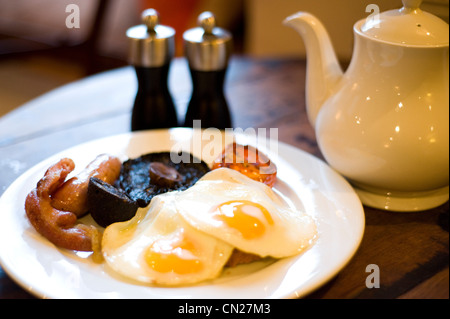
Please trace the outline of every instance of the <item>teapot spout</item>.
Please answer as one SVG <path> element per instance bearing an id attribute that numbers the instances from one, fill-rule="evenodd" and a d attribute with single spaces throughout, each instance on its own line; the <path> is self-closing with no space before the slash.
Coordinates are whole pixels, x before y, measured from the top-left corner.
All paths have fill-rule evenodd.
<path id="1" fill-rule="evenodd" d="M 343 77 L 343 72 L 337 58 L 329 36 L 323 24 L 314 16 L 305 12 L 299 12 L 285 19 L 284 24 L 293 28 L 301 35 L 305 43 L 307 59 L 306 86 L 306 103 L 308 118 L 310 123 L 314 127 L 319 110 L 324 103 L 333 93 L 339 81 Z"/>

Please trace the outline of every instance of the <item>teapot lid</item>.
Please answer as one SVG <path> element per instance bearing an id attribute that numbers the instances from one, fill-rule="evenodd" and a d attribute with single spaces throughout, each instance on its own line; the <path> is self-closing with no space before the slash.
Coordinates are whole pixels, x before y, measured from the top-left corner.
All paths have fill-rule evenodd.
<path id="1" fill-rule="evenodd" d="M 402 45 L 419 46 L 448 46 L 449 42 L 449 26 L 446 22 L 431 14 L 423 11 L 419 8 L 423 0 L 402 0 L 404 6 L 400 9 L 387 11 L 380 14 L 373 19 L 367 19 L 361 28 L 362 33 L 370 37 L 383 41 Z"/>
<path id="2" fill-rule="evenodd" d="M 141 16 L 143 24 L 131 27 L 127 30 L 126 34 L 130 42 L 129 55 L 129 62 L 133 65 L 145 67 L 160 67 L 169 62 L 174 55 L 175 43 L 175 31 L 173 28 L 159 24 L 159 13 L 153 9 L 148 9 L 143 11 Z"/>

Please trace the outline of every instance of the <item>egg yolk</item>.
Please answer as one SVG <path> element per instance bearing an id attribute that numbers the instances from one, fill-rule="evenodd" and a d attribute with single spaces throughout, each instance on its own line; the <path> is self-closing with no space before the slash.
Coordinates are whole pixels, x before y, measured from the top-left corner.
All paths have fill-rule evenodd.
<path id="1" fill-rule="evenodd" d="M 147 264 L 155 271 L 162 273 L 172 272 L 181 275 L 199 272 L 203 268 L 203 264 L 195 255 L 196 249 L 194 243 L 184 236 L 181 238 L 178 237 L 174 238 L 163 238 L 155 241 L 147 250 L 145 257 Z"/>
<path id="2" fill-rule="evenodd" d="M 259 204 L 250 201 L 242 200 L 237 201 L 230 201 L 220 204 L 215 210 L 214 214 L 216 219 L 223 221 L 228 227 L 235 229 L 240 232 L 245 239 L 254 239 L 263 236 L 266 230 L 265 224 L 273 225 L 274 223 L 271 215 L 266 208 Z"/>

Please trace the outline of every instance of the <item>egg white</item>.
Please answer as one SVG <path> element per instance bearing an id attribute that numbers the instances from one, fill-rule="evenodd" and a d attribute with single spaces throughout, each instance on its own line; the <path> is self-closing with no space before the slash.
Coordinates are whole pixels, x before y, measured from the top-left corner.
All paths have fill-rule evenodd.
<path id="1" fill-rule="evenodd" d="M 280 258 L 298 254 L 310 246 L 317 233 L 315 221 L 303 212 L 292 208 L 269 187 L 263 183 L 255 181 L 236 171 L 228 168 L 221 168 L 212 171 L 203 176 L 196 184 L 187 190 L 178 194 L 175 204 L 178 211 L 188 224 L 195 228 L 229 244 L 245 252 L 256 254 L 262 257 L 270 256 Z M 263 218 L 259 218 L 266 228 L 263 235 L 257 238 L 246 239 L 240 232 L 214 217 L 214 208 L 226 202 L 235 200 L 248 201 L 264 206 L 270 214 L 273 223 L 269 223 Z"/>

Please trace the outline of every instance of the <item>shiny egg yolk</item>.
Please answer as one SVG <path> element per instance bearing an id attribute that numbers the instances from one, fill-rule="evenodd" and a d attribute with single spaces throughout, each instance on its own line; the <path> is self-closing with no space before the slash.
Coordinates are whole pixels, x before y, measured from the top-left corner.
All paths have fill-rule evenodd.
<path id="1" fill-rule="evenodd" d="M 173 238 L 162 238 L 154 242 L 147 250 L 145 255 L 145 259 L 148 265 L 155 271 L 161 273 L 167 273 L 172 272 L 181 275 L 196 273 L 202 270 L 203 264 L 195 254 L 196 250 L 195 245 L 186 237 L 182 236 L 181 238 L 177 237 Z"/>
<path id="2" fill-rule="evenodd" d="M 274 223 L 271 215 L 266 208 L 261 205 L 260 204 L 245 200 L 239 200 L 237 201 L 230 201 L 220 204 L 214 211 L 215 218 L 223 222 L 229 227 L 235 229 L 240 232 L 244 239 L 254 239 L 263 236 L 266 230 L 265 224 L 273 225 Z"/>

